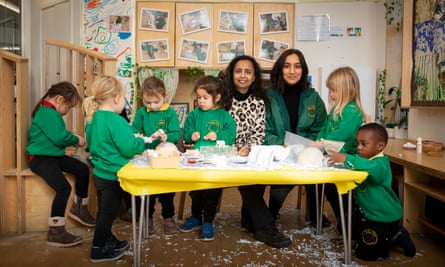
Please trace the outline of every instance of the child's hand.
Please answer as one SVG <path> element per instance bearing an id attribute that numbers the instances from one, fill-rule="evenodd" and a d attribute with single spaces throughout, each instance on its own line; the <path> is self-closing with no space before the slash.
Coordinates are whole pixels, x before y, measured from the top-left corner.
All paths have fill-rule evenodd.
<path id="1" fill-rule="evenodd" d="M 200 133 L 198 132 L 194 132 L 191 137 L 191 139 L 194 143 L 195 142 L 200 139 Z"/>
<path id="2" fill-rule="evenodd" d="M 249 155 L 249 151 L 250 152 L 248 147 L 241 147 L 238 151 L 238 155 L 242 157 L 245 157 Z"/>
<path id="3" fill-rule="evenodd" d="M 308 146 L 311 147 L 317 147 L 315 148 L 323 149 L 324 147 L 324 145 L 323 140 L 317 140 L 319 141 L 315 141 L 309 144 Z"/>
<path id="4" fill-rule="evenodd" d="M 182 145 L 185 150 L 189 149 L 190 150 L 194 148 L 194 144 L 190 144 L 186 143 L 183 139 L 182 141 Z"/>
<path id="5" fill-rule="evenodd" d="M 82 147 L 85 146 L 85 139 L 82 137 L 76 134 L 76 135 L 78 138 L 79 139 L 78 146 Z"/>
<path id="6" fill-rule="evenodd" d="M 161 141 L 162 142 L 166 142 L 167 140 L 167 135 L 163 133 L 162 134 L 161 133 L 159 137 Z"/>
<path id="7" fill-rule="evenodd" d="M 328 150 L 328 162 L 333 163 L 344 163 L 344 162 L 346 159 L 346 154 L 340 153 L 333 150 Z"/>
<path id="8" fill-rule="evenodd" d="M 217 134 L 214 132 L 209 132 L 204 138 L 204 140 L 216 141 L 217 137 Z"/>

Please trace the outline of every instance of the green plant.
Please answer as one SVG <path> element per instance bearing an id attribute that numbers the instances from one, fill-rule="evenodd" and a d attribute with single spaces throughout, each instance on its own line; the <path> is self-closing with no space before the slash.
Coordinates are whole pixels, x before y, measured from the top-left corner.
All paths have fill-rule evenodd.
<path id="1" fill-rule="evenodd" d="M 387 25 L 395 25 L 397 31 L 400 31 L 402 26 L 403 12 L 403 1 L 401 0 L 387 0 L 384 4 L 384 5 L 386 9 L 385 18 L 387 22 Z"/>
<path id="2" fill-rule="evenodd" d="M 185 73 L 184 71 L 186 81 L 189 82 L 195 81 L 200 77 L 204 75 L 206 75 L 205 74 L 204 70 L 198 67 L 187 67 L 187 69 L 185 69 Z"/>
<path id="3" fill-rule="evenodd" d="M 399 87 L 394 87 L 396 86 L 392 87 L 388 90 L 388 95 L 393 96 L 393 98 L 389 100 L 387 100 L 385 106 L 386 106 L 392 103 L 390 107 L 390 111 L 392 112 L 392 124 L 400 128 L 407 128 L 408 124 L 408 115 L 409 109 L 405 108 L 402 108 L 401 103 L 401 88 Z"/>

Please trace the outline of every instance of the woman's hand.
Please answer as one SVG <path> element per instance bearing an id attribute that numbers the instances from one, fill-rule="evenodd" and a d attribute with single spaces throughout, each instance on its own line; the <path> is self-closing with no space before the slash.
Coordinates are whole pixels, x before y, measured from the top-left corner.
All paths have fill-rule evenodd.
<path id="1" fill-rule="evenodd" d="M 250 151 L 248 147 L 241 147 L 238 151 L 238 155 L 243 157 L 247 157 L 248 156 Z"/>

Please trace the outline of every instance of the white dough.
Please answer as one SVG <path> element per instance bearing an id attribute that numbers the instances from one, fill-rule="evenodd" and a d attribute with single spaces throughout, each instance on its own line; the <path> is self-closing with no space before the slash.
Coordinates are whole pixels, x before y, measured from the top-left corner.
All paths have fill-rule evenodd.
<path id="1" fill-rule="evenodd" d="M 305 167 L 315 168 L 319 168 L 323 166 L 323 161 L 324 157 L 322 152 L 318 148 L 312 147 L 305 147 L 299 154 L 298 158 L 297 163 Z"/>

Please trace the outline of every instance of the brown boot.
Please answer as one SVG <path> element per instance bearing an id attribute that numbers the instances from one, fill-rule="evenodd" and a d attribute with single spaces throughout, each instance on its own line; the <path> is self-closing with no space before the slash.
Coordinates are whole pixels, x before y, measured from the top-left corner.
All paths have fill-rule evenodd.
<path id="1" fill-rule="evenodd" d="M 177 228 L 176 223 L 174 219 L 175 218 L 168 218 L 164 219 L 164 234 L 167 235 L 172 235 L 177 233 Z"/>
<path id="2" fill-rule="evenodd" d="M 83 242 L 83 238 L 79 236 L 75 236 L 67 232 L 65 228 L 66 219 L 63 217 L 51 217 L 48 221 L 49 229 L 47 237 L 47 245 L 54 247 L 71 247 L 79 244 Z"/>
<path id="3" fill-rule="evenodd" d="M 95 220 L 90 214 L 87 208 L 88 202 L 88 198 L 81 198 L 77 196 L 75 196 L 74 200 L 69 213 L 69 217 L 88 227 L 95 227 L 96 223 Z"/>

